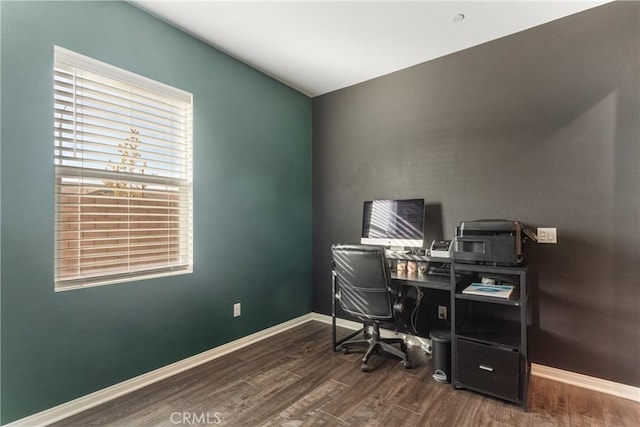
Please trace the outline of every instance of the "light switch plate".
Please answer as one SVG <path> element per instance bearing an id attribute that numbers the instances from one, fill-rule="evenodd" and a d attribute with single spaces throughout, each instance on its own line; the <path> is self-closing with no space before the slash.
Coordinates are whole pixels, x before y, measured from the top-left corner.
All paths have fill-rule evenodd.
<path id="1" fill-rule="evenodd" d="M 538 243 L 544 243 L 557 244 L 557 232 L 556 228 L 537 228 Z"/>

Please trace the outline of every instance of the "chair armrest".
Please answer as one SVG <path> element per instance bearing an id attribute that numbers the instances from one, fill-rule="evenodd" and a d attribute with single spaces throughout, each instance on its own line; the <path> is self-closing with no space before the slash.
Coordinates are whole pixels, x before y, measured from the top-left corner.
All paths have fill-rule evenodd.
<path id="1" fill-rule="evenodd" d="M 393 307 L 393 311 L 397 314 L 403 313 L 404 309 L 404 296 L 402 292 L 402 288 L 397 289 L 393 287 L 389 286 L 387 288 L 389 293 L 394 297 Z"/>
<path id="2" fill-rule="evenodd" d="M 393 306 L 393 309 L 396 314 L 400 314 L 404 312 L 404 303 L 401 301 L 399 300 L 395 302 Z"/>

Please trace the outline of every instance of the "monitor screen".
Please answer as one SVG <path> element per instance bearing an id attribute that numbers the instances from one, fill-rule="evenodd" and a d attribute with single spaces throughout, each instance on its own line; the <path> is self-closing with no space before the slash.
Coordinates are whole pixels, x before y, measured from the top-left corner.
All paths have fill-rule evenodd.
<path id="1" fill-rule="evenodd" d="M 363 220 L 361 242 L 363 244 L 400 247 L 423 247 L 424 207 L 424 199 L 409 199 L 407 200 L 376 200 L 364 202 Z"/>

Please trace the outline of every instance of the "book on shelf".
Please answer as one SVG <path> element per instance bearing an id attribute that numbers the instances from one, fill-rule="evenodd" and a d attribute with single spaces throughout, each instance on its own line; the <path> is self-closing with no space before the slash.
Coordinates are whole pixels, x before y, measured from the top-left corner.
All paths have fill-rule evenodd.
<path id="1" fill-rule="evenodd" d="M 468 294 L 479 295 L 484 296 L 488 296 L 507 299 L 511 296 L 514 287 L 510 285 L 500 285 L 490 284 L 476 283 L 472 283 L 464 289 L 461 293 Z"/>

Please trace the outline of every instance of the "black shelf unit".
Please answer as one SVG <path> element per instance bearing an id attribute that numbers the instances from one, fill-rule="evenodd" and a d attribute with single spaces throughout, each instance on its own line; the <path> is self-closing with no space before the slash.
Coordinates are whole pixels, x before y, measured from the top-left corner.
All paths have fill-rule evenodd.
<path id="1" fill-rule="evenodd" d="M 452 387 L 468 389 L 520 404 L 523 409 L 527 411 L 527 395 L 531 364 L 528 355 L 528 342 L 527 329 L 529 314 L 528 300 L 530 285 L 529 266 L 500 266 L 460 263 L 451 263 L 451 287 Z M 461 292 L 471 283 L 480 282 L 483 277 L 492 278 L 514 286 L 514 290 L 508 299 L 481 295 L 465 294 Z"/>

